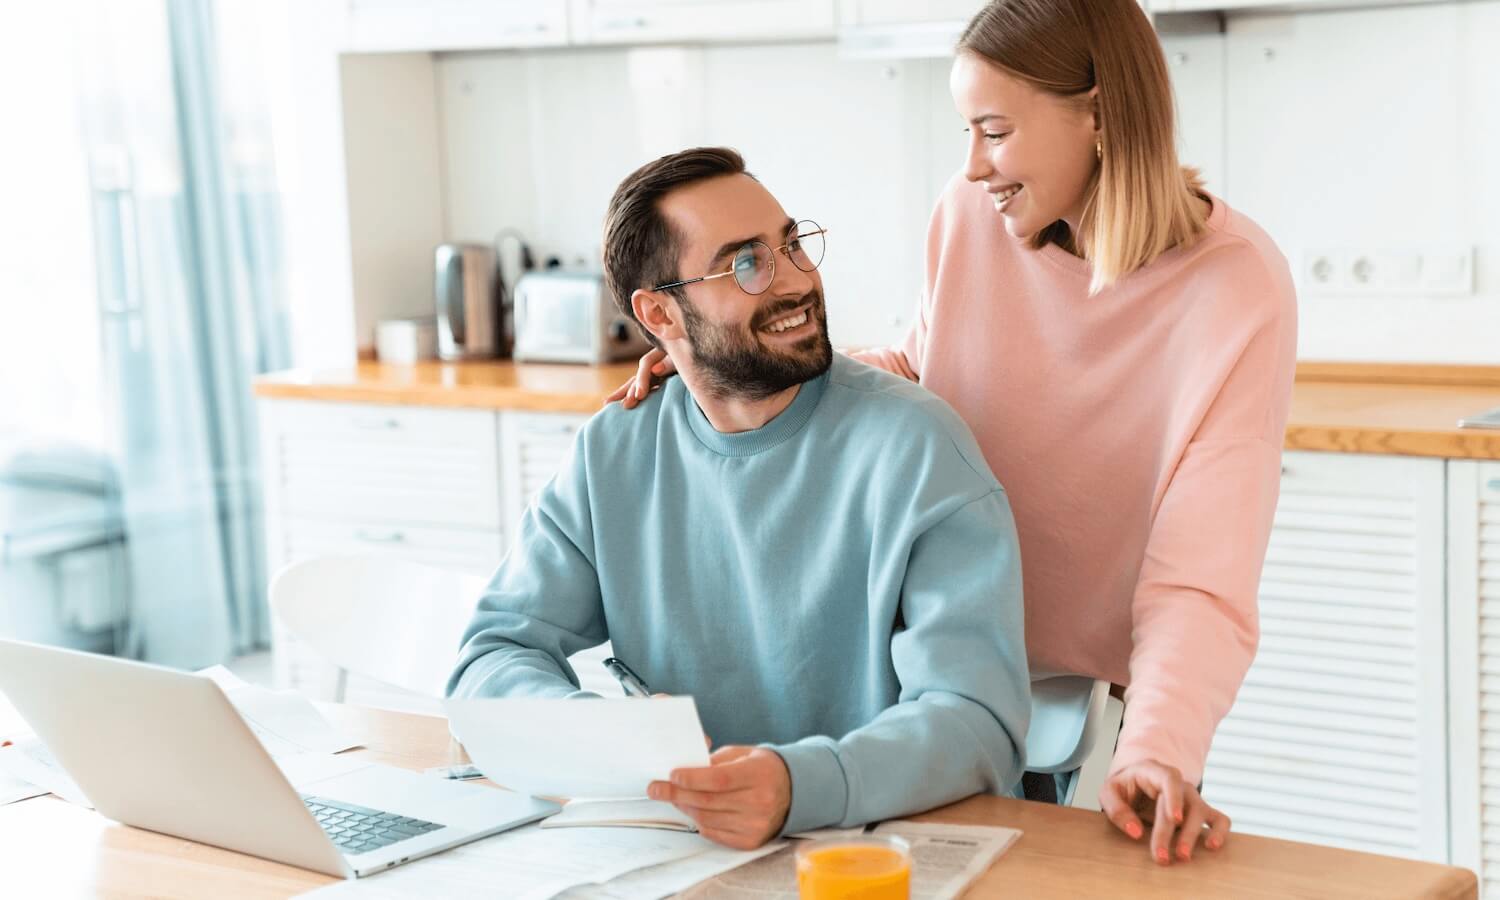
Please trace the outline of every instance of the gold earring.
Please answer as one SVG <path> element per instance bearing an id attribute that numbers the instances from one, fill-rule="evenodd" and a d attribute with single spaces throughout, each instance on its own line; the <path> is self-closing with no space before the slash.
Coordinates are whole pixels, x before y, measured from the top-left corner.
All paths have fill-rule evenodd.
<path id="1" fill-rule="evenodd" d="M 1102 147 L 1102 139 L 1096 139 L 1096 155 L 1098 159 L 1102 161 L 1103 154 Z"/>

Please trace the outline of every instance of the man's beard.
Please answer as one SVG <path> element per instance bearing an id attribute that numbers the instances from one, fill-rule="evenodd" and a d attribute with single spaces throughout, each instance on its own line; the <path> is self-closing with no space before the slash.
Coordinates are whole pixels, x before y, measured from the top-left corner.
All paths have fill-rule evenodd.
<path id="1" fill-rule="evenodd" d="M 780 303 L 756 314 L 748 325 L 723 326 L 705 319 L 686 297 L 679 298 L 688 338 L 695 362 L 705 378 L 705 389 L 714 396 L 760 400 L 822 375 L 831 366 L 832 350 L 826 323 L 826 309 L 820 293 L 812 292 L 797 300 Z M 812 305 L 807 314 L 818 324 L 817 333 L 787 347 L 768 346 L 761 339 L 760 328 L 810 301 Z"/>

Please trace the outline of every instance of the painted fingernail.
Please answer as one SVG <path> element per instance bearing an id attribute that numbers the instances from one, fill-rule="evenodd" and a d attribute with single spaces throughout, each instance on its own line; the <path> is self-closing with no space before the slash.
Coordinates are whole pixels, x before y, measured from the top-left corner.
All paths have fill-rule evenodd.
<path id="1" fill-rule="evenodd" d="M 1222 840 L 1216 837 L 1207 839 L 1206 844 L 1210 849 L 1215 850 L 1219 849 L 1222 845 Z"/>
<path id="2" fill-rule="evenodd" d="M 1162 864 L 1166 864 L 1169 862 L 1169 858 L 1166 848 L 1161 848 L 1156 851 L 1157 861 Z"/>
<path id="3" fill-rule="evenodd" d="M 1174 813 L 1174 817 L 1175 823 L 1180 825 L 1183 821 L 1183 814 L 1181 810 L 1179 810 Z"/>
<path id="4" fill-rule="evenodd" d="M 1127 835 L 1133 839 L 1138 840 L 1142 835 L 1142 828 L 1139 824 L 1133 823 L 1127 824 L 1126 831 Z"/>
<path id="5" fill-rule="evenodd" d="M 1186 844 L 1181 844 L 1178 849 L 1178 856 L 1182 861 L 1186 861 L 1190 860 L 1190 847 Z"/>

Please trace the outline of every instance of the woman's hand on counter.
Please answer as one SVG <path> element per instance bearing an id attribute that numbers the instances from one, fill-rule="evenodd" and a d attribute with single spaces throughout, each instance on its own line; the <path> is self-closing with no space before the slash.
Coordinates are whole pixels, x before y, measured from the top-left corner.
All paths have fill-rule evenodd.
<path id="1" fill-rule="evenodd" d="M 652 349 L 640 359 L 636 375 L 623 384 L 606 398 L 605 404 L 621 401 L 624 408 L 631 409 L 643 400 L 667 378 L 676 373 L 676 369 L 670 358 L 661 349 Z"/>
<path id="2" fill-rule="evenodd" d="M 1193 785 L 1187 782 L 1177 768 L 1147 760 L 1126 766 L 1108 777 L 1100 792 L 1101 809 L 1110 821 L 1133 840 L 1139 840 L 1144 834 L 1143 821 L 1152 825 L 1149 847 L 1153 859 L 1161 865 L 1168 865 L 1174 860 L 1188 862 L 1200 838 L 1209 850 L 1219 850 L 1223 845 L 1230 829 L 1229 817 L 1206 803 Z"/>

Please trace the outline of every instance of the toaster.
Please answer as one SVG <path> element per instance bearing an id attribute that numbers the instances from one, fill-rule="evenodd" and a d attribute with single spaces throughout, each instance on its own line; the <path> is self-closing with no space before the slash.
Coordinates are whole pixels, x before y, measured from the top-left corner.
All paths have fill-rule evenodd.
<path id="1" fill-rule="evenodd" d="M 525 274 L 515 285 L 513 309 L 515 334 L 513 356 L 517 361 L 597 364 L 637 358 L 651 348 L 633 321 L 621 312 L 609 297 L 601 273 L 545 269 Z"/>

